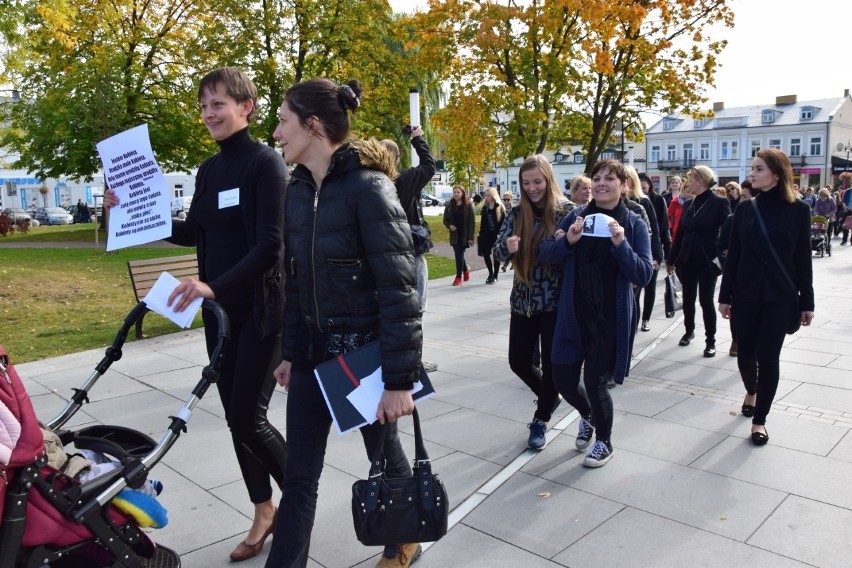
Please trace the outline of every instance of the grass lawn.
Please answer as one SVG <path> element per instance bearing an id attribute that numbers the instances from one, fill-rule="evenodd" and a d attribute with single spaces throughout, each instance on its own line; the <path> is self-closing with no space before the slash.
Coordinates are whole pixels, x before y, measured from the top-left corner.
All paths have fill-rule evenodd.
<path id="1" fill-rule="evenodd" d="M 95 248 L 0 248 L 0 315 L 3 323 L 0 327 L 0 342 L 18 363 L 105 346 L 111 344 L 124 319 L 135 303 L 126 263 L 132 260 L 193 253 L 195 249 L 157 248 L 138 248 L 124 249 L 107 254 Z M 94 242 L 94 224 L 76 224 L 67 226 L 37 227 L 24 234 L 19 232 L 0 238 L 0 242 Z M 180 331 L 174 324 L 154 313 L 145 317 L 144 331 L 147 338 Z M 455 270 L 454 259 L 428 254 L 429 279 L 451 276 Z M 440 216 L 427 217 L 435 242 L 448 242 L 449 236 Z M 199 327 L 202 321 L 199 315 L 192 327 Z M 127 341 L 136 340 L 132 329 Z M 98 239 L 103 242 L 103 232 Z"/>

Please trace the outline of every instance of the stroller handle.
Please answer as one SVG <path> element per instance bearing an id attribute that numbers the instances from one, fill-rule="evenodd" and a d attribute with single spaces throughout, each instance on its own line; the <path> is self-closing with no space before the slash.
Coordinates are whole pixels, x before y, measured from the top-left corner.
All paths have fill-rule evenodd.
<path id="1" fill-rule="evenodd" d="M 74 394 L 58 415 L 46 424 L 49 429 L 56 430 L 62 427 L 88 400 L 88 393 L 93 387 L 101 376 L 107 371 L 113 362 L 120 360 L 123 354 L 122 349 L 129 332 L 141 318 L 145 316 L 150 310 L 144 301 L 140 301 L 127 315 L 111 346 L 107 347 L 104 356 L 86 381 L 80 388 L 74 389 Z M 210 358 L 210 364 L 204 370 L 203 375 L 211 383 L 215 383 L 218 378 L 218 369 L 220 368 L 223 348 L 230 334 L 230 324 L 226 313 L 218 302 L 206 298 L 202 303 L 202 308 L 212 312 L 217 322 L 217 344 Z"/>

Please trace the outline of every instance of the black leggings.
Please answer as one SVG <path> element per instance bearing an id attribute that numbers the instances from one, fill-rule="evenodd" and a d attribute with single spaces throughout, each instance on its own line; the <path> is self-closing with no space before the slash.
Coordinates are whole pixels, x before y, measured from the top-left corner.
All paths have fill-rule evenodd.
<path id="1" fill-rule="evenodd" d="M 552 373 L 551 352 L 556 321 L 556 312 L 552 311 L 528 316 L 512 312 L 510 319 L 509 340 L 509 362 L 511 370 L 526 384 L 537 397 L 537 408 L 534 417 L 543 422 L 548 422 L 557 403 L 558 393 L 554 384 Z M 541 346 L 541 370 L 534 366 L 533 358 L 540 339 Z"/>
<path id="2" fill-rule="evenodd" d="M 569 364 L 555 364 L 553 369 L 555 383 L 560 394 L 585 417 L 591 414 L 591 421 L 595 428 L 597 440 L 609 442 L 611 438 L 614 415 L 613 403 L 607 383 L 611 377 L 615 362 L 615 321 L 607 321 L 602 329 L 597 330 L 599 339 L 594 356 L 578 362 Z M 588 402 L 584 408 L 582 395 L 578 393 L 581 369 Z"/>
<path id="3" fill-rule="evenodd" d="M 500 266 L 500 262 L 495 254 L 492 259 L 492 254 L 487 254 L 483 256 L 484 262 L 489 273 L 489 276 L 493 277 L 497 276 Z"/>
<path id="4" fill-rule="evenodd" d="M 231 434 L 237 460 L 252 503 L 259 504 L 272 498 L 270 478 L 274 479 L 280 489 L 283 485 L 287 455 L 287 445 L 281 433 L 267 421 L 267 412 L 270 399 L 276 385 L 272 372 L 280 361 L 280 337 L 274 334 L 265 338 L 260 338 L 253 318 L 251 305 L 223 305 L 229 318 L 231 335 L 229 341 L 225 344 L 220 378 L 216 384 Z M 204 312 L 205 334 L 209 356 L 216 344 L 217 322 L 211 314 Z"/>
<path id="5" fill-rule="evenodd" d="M 640 295 L 644 290 L 644 299 L 641 317 L 642 322 L 650 320 L 656 296 L 656 288 L 659 269 L 653 271 L 650 282 L 643 288 L 635 287 L 635 293 L 638 305 Z"/>
<path id="6" fill-rule="evenodd" d="M 738 366 L 747 394 L 757 394 L 757 398 L 752 424 L 764 425 L 776 393 L 780 375 L 779 364 L 780 354 L 788 325 L 794 309 L 793 303 L 764 303 L 738 302 L 734 299 L 738 344 Z"/>
<path id="7" fill-rule="evenodd" d="M 462 243 L 453 245 L 452 247 L 454 251 L 455 255 L 456 271 L 456 277 L 459 278 L 461 277 L 463 272 L 469 269 L 464 257 L 465 251 L 467 247 L 467 241 Z"/>
<path id="8" fill-rule="evenodd" d="M 702 310 L 706 341 L 715 343 L 716 325 L 716 308 L 714 304 L 714 298 L 717 278 L 705 264 L 698 265 L 688 264 L 682 267 L 677 266 L 677 274 L 681 281 L 683 290 L 683 310 L 685 321 L 685 327 L 687 334 L 695 331 L 696 298 L 700 304 Z"/>

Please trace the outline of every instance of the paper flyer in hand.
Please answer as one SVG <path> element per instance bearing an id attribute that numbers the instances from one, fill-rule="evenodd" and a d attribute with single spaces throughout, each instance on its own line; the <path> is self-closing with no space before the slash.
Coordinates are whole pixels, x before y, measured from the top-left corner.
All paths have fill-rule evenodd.
<path id="1" fill-rule="evenodd" d="M 173 306 L 177 303 L 177 299 L 171 306 L 167 305 L 168 298 L 175 289 L 180 284 L 179 280 L 167 272 L 162 272 L 155 284 L 146 295 L 143 300 L 149 309 L 169 319 L 181 327 L 186 328 L 190 327 L 203 302 L 203 298 L 199 297 L 192 301 L 186 309 L 180 312 L 174 311 Z"/>
<path id="2" fill-rule="evenodd" d="M 612 237 L 612 233 L 609 227 L 609 224 L 616 219 L 602 213 L 595 213 L 588 216 L 584 217 L 582 236 L 597 237 L 604 237 L 608 238 Z"/>
<path id="3" fill-rule="evenodd" d="M 155 159 L 149 137 L 147 124 L 142 124 L 99 142 L 97 146 L 107 181 L 108 188 L 114 191 L 120 203 L 110 210 L 106 251 L 110 251 L 171 237 L 172 225 L 170 203 L 170 192 L 165 177 Z"/>
<path id="4" fill-rule="evenodd" d="M 384 388 L 381 372 L 381 357 L 379 341 L 374 341 L 356 350 L 326 362 L 316 367 L 315 374 L 332 417 L 335 429 L 342 435 L 376 421 L 376 413 Z M 428 398 L 435 392 L 428 375 L 421 369 L 420 380 L 411 392 L 415 403 Z"/>

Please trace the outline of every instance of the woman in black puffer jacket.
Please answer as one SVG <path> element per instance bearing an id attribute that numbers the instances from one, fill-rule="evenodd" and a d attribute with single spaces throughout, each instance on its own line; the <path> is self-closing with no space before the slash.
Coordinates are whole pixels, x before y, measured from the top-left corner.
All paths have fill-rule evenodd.
<path id="1" fill-rule="evenodd" d="M 382 378 L 385 388 L 376 416 L 380 420 L 360 429 L 369 456 L 379 441 L 383 423 L 390 422 L 384 448 L 385 474 L 392 478 L 412 475 L 397 433 L 395 419 L 413 412 L 412 388 L 420 373 L 422 338 L 413 249 L 408 220 L 397 198 L 392 178 L 396 176 L 394 157 L 376 141 L 344 142 L 350 133 L 349 113 L 359 107 L 361 89 L 357 80 L 342 86 L 326 79 L 312 79 L 294 85 L 287 91 L 274 136 L 280 143 L 287 160 L 296 164 L 284 201 L 286 297 L 281 363 L 274 373 L 279 384 L 288 389 L 287 424 L 290 452 L 274 539 L 267 566 L 306 566 L 318 490 L 331 418 L 312 370 L 319 364 L 379 339 L 381 347 Z M 418 544 L 386 549 L 385 556 L 404 554 L 410 558 L 417 554 Z"/>

